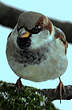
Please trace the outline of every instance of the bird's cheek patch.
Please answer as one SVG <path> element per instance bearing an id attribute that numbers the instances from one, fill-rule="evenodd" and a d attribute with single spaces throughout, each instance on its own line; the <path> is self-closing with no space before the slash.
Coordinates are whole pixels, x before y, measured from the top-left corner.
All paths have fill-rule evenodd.
<path id="1" fill-rule="evenodd" d="M 30 33 L 28 32 L 26 32 L 19 37 L 24 38 L 28 38 L 30 35 Z"/>

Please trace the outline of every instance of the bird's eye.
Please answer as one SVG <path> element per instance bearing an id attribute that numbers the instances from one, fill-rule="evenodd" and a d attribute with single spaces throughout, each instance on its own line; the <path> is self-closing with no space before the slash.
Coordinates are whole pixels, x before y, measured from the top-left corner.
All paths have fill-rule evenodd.
<path id="1" fill-rule="evenodd" d="M 37 25 L 32 29 L 30 31 L 31 33 L 36 34 L 40 32 L 41 30 L 41 26 Z"/>

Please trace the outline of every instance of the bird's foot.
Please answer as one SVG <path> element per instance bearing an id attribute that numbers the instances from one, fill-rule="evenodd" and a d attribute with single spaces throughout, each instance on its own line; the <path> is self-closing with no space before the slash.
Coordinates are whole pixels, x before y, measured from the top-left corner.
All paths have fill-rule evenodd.
<path id="1" fill-rule="evenodd" d="M 60 78 L 59 76 L 59 79 L 60 81 L 56 89 L 56 93 L 57 92 L 60 99 L 60 104 L 62 99 L 63 94 L 65 91 L 64 85 L 63 84 Z"/>
<path id="2" fill-rule="evenodd" d="M 21 78 L 20 76 L 16 83 L 17 91 L 18 94 L 20 94 L 22 90 L 22 85 Z"/>

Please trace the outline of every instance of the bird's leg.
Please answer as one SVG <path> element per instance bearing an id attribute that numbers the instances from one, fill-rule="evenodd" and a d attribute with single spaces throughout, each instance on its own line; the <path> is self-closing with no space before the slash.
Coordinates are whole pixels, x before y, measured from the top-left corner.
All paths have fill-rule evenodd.
<path id="1" fill-rule="evenodd" d="M 56 91 L 57 91 L 60 98 L 60 104 L 61 102 L 61 101 L 63 94 L 65 91 L 64 85 L 63 84 L 59 76 L 59 79 L 60 81 L 58 86 L 57 87 Z"/>
<path id="2" fill-rule="evenodd" d="M 22 85 L 21 78 L 20 76 L 16 83 L 17 91 L 19 93 L 20 93 L 22 89 Z"/>

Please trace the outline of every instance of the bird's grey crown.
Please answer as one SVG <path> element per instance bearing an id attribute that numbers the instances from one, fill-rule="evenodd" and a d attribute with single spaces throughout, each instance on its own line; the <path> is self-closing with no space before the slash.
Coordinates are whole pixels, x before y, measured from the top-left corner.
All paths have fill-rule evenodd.
<path id="1" fill-rule="evenodd" d="M 25 12 L 20 15 L 18 21 L 18 27 L 17 25 L 18 29 L 22 27 L 24 27 L 28 29 L 29 30 L 30 30 L 35 27 L 36 23 L 37 23 L 41 16 L 45 16 L 43 15 L 42 14 L 30 11 L 31 12 Z"/>

